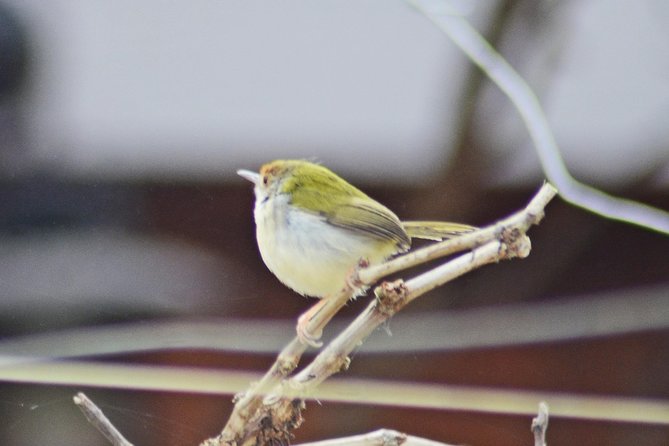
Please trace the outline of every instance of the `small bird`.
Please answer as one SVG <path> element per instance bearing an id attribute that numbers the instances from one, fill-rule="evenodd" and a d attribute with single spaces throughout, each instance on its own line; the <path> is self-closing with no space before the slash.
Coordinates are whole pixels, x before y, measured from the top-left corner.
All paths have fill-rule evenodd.
<path id="1" fill-rule="evenodd" d="M 254 212 L 257 242 L 263 261 L 269 269 L 282 283 L 302 295 L 323 298 L 334 295 L 345 287 L 347 279 L 360 262 L 370 265 L 378 264 L 392 256 L 409 250 L 412 238 L 440 240 L 475 230 L 472 226 L 457 223 L 426 221 L 402 221 L 390 210 L 323 166 L 303 160 L 276 160 L 261 166 L 259 173 L 239 169 L 238 174 L 254 184 L 255 202 Z M 306 324 L 321 306 L 317 305 L 299 318 L 297 330 L 301 340 L 312 345 L 317 345 L 311 335 L 306 332 Z"/>

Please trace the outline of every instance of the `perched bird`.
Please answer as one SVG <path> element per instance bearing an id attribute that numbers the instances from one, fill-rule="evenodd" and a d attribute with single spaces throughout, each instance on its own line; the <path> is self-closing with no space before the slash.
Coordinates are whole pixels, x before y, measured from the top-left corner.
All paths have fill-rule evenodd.
<path id="1" fill-rule="evenodd" d="M 439 240 L 474 230 L 473 226 L 446 222 L 420 221 L 402 221 L 390 210 L 323 166 L 303 160 L 276 160 L 262 166 L 259 173 L 239 169 L 238 174 L 254 184 L 255 200 L 254 213 L 258 246 L 264 263 L 281 282 L 302 295 L 323 298 L 334 295 L 345 286 L 347 278 L 361 261 L 371 265 L 380 263 L 392 256 L 409 250 L 412 238 Z M 314 345 L 304 327 L 319 305 L 303 315 L 298 324 L 298 334 L 303 341 Z"/>

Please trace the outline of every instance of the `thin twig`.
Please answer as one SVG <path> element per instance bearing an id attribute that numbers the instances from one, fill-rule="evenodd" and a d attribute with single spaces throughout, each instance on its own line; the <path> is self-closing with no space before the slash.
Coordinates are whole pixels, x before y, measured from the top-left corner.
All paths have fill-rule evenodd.
<path id="1" fill-rule="evenodd" d="M 394 430 L 386 429 L 381 429 L 365 434 L 333 439 L 315 442 L 301 443 L 295 446 L 396 446 L 400 445 L 405 446 L 452 446 L 447 444 L 438 442 L 431 440 L 405 434 Z M 548 424 L 548 406 L 544 401 L 539 404 L 538 416 L 532 419 L 531 429 L 534 436 L 534 446 L 547 446 L 545 442 L 545 437 Z"/>
<path id="2" fill-rule="evenodd" d="M 77 405 L 87 419 L 98 431 L 102 433 L 113 446 L 133 446 L 132 443 L 128 442 L 123 436 L 112 424 L 99 408 L 83 393 L 79 391 L 73 398 L 75 405 Z"/>
<path id="3" fill-rule="evenodd" d="M 302 443 L 294 446 L 400 446 L 451 446 L 451 445 L 402 433 L 394 430 L 386 429 L 382 429 L 365 434 L 314 442 Z"/>
<path id="4" fill-rule="evenodd" d="M 616 197 L 578 181 L 569 173 L 538 99 L 524 80 L 506 61 L 461 15 L 441 1 L 427 0 L 407 0 L 420 12 L 451 38 L 454 43 L 506 94 L 518 111 L 526 125 L 541 163 L 545 175 L 558 189 L 565 200 L 575 205 L 604 217 L 637 225 L 669 235 L 669 213 L 660 209 L 631 200 Z"/>
<path id="5" fill-rule="evenodd" d="M 491 226 L 487 227 L 419 249 L 381 264 L 362 269 L 358 273 L 359 280 L 366 284 L 375 283 L 380 279 L 396 272 L 457 252 L 473 248 L 499 237 L 500 233 L 504 228 L 511 227 L 517 228 L 520 232 L 525 232 L 533 224 L 537 224 L 543 215 L 543 210 L 557 192 L 550 184 L 545 184 L 540 191 L 532 199 L 526 208 L 528 212 L 519 212 Z"/>
<path id="6" fill-rule="evenodd" d="M 534 446 L 547 446 L 545 440 L 546 433 L 548 426 L 548 405 L 544 402 L 539 403 L 539 409 L 537 417 L 532 419 L 531 429 L 534 435 Z"/>

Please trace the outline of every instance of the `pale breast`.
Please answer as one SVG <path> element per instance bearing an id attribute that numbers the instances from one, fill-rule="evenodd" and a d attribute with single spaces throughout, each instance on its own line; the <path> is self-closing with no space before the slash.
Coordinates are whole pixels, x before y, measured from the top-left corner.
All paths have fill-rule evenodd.
<path id="1" fill-rule="evenodd" d="M 342 289 L 349 274 L 363 257 L 374 265 L 395 253 L 397 248 L 387 243 L 383 244 L 378 240 L 356 232 L 328 224 L 322 217 L 295 209 L 288 203 L 286 196 L 277 196 L 276 198 L 257 204 L 254 212 L 256 221 L 258 245 L 264 262 L 280 281 L 300 294 L 317 297 L 323 297 L 334 294 Z"/>

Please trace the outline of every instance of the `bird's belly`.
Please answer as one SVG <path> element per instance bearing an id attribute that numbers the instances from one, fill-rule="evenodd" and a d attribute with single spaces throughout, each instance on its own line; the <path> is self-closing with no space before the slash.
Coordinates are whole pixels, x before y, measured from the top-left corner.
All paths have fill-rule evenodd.
<path id="1" fill-rule="evenodd" d="M 346 279 L 361 258 L 373 263 L 378 263 L 393 254 L 396 248 L 387 242 L 383 245 L 377 239 L 329 224 L 321 217 L 295 210 L 288 206 L 285 212 L 272 214 L 269 205 L 265 210 L 261 209 L 256 217 L 258 245 L 264 262 L 280 281 L 300 294 L 317 297 L 323 297 L 337 293 L 344 287 Z"/>

